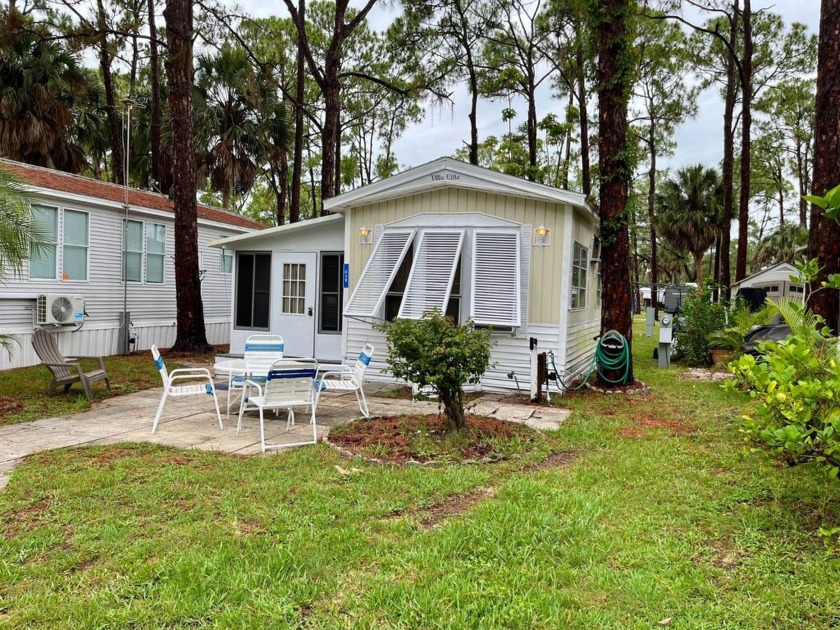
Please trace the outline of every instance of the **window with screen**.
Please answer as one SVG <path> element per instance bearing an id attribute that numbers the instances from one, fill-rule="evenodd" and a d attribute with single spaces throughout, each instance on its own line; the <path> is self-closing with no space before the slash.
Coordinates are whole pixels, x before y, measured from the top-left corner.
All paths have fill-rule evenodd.
<path id="1" fill-rule="evenodd" d="M 236 278 L 235 328 L 246 329 L 268 330 L 269 324 L 271 255 L 267 253 L 243 253 L 237 253 Z"/>
<path id="2" fill-rule="evenodd" d="M 323 253 L 321 257 L 320 297 L 319 328 L 319 333 L 341 333 L 342 327 L 343 293 L 342 280 L 344 257 L 343 253 Z"/>
<path id="3" fill-rule="evenodd" d="M 37 245 L 33 244 L 30 258 L 29 273 L 30 278 L 37 279 L 56 279 L 57 275 L 58 208 L 39 206 L 33 206 L 32 209 L 34 225 L 38 230 L 39 241 Z"/>
<path id="4" fill-rule="evenodd" d="M 89 214 L 86 212 L 42 206 L 33 206 L 33 220 L 39 241 L 32 246 L 29 263 L 29 279 L 59 279 L 63 281 L 88 281 L 89 235 Z"/>

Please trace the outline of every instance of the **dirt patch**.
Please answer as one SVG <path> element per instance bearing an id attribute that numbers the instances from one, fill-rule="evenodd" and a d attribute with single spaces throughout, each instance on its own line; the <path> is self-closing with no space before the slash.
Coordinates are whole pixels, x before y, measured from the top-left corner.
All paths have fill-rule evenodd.
<path id="1" fill-rule="evenodd" d="M 674 420 L 664 420 L 654 413 L 649 411 L 642 411 L 635 415 L 633 419 L 635 423 L 631 426 L 626 426 L 619 429 L 619 434 L 623 437 L 634 439 L 644 438 L 650 436 L 650 430 L 657 429 L 666 429 L 671 435 L 678 436 L 687 436 L 695 433 L 696 427 Z"/>
<path id="2" fill-rule="evenodd" d="M 10 397 L 0 396 L 0 417 L 11 413 L 20 412 L 23 408 L 23 404 L 15 398 Z"/>
<path id="3" fill-rule="evenodd" d="M 43 521 L 44 514 L 51 508 L 51 501 L 48 499 L 44 499 L 18 510 L 4 516 L 3 521 L 6 527 L 7 535 L 12 538 L 23 532 L 28 532 L 34 530 Z"/>
<path id="4" fill-rule="evenodd" d="M 387 520 L 409 516 L 423 515 L 419 522 L 421 527 L 432 528 L 444 520 L 464 513 L 481 500 L 492 497 L 497 490 L 493 487 L 484 487 L 465 493 L 455 494 L 430 507 L 419 507 L 395 510 L 384 515 L 381 520 Z"/>
<path id="5" fill-rule="evenodd" d="M 733 375 L 728 372 L 725 367 L 707 368 L 689 368 L 682 372 L 677 373 L 680 380 L 718 381 L 734 378 Z"/>
<path id="6" fill-rule="evenodd" d="M 449 431 L 444 415 L 421 415 L 415 416 L 386 417 L 358 420 L 333 429 L 329 436 L 329 442 L 339 448 L 367 458 L 394 463 L 445 461 L 475 461 L 487 458 L 501 460 L 508 444 L 514 442 L 521 446 L 523 442 L 533 442 L 539 438 L 538 434 L 525 426 L 489 417 L 472 415 L 467 416 L 465 429 L 459 432 Z"/>
<path id="7" fill-rule="evenodd" d="M 543 461 L 531 464 L 522 470 L 522 472 L 538 472 L 566 466 L 570 464 L 579 454 L 574 451 L 562 451 L 552 453 Z"/>
<path id="8" fill-rule="evenodd" d="M 190 458 L 181 456 L 171 456 L 173 457 L 168 457 L 161 459 L 162 463 L 170 463 L 180 465 L 184 465 L 188 464 L 192 461 Z"/>
<path id="9" fill-rule="evenodd" d="M 461 494 L 450 497 L 444 502 L 435 506 L 427 512 L 425 516 L 420 522 L 421 526 L 426 528 L 430 528 L 435 526 L 445 519 L 465 513 L 479 501 L 491 497 L 495 492 L 495 488 L 491 487 L 486 487 L 470 493 Z"/>

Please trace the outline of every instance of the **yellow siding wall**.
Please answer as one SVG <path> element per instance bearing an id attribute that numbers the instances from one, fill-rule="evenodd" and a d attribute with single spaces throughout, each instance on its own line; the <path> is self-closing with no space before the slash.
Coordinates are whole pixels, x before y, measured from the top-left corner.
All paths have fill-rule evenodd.
<path id="1" fill-rule="evenodd" d="M 600 306 L 597 296 L 598 279 L 597 275 L 600 271 L 600 264 L 589 264 L 587 271 L 587 286 L 586 309 L 569 310 L 569 325 L 574 325 L 600 318 Z M 592 255 L 592 243 L 596 228 L 581 210 L 574 208 L 574 221 L 572 231 L 572 237 L 569 242 L 571 246 L 575 240 L 588 249 L 590 260 Z M 571 283 L 571 278 L 567 279 Z"/>
<path id="2" fill-rule="evenodd" d="M 379 224 L 386 224 L 422 213 L 451 213 L 480 212 L 534 227 L 544 225 L 551 230 L 551 247 L 533 247 L 532 251 L 528 318 L 531 323 L 557 324 L 560 320 L 560 273 L 563 250 L 563 223 L 564 205 L 455 188 L 445 188 L 437 190 L 354 208 L 348 213 L 350 242 L 348 249 L 350 268 L 350 295 L 354 289 L 373 250 L 373 246 L 363 246 L 358 243 L 359 228 L 364 225 L 372 229 Z"/>

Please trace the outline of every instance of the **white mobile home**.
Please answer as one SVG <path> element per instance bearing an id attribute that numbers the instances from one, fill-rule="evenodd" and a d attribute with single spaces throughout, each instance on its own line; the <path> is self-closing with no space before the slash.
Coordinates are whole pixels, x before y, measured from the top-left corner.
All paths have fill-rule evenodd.
<path id="1" fill-rule="evenodd" d="M 130 189 L 126 208 L 124 187 L 58 171 L 2 160 L 0 165 L 23 182 L 33 202 L 35 221 L 47 234 L 46 243 L 26 261 L 20 275 L 9 275 L 0 287 L 0 330 L 18 338 L 12 359 L 0 352 L 0 369 L 38 364 L 30 339 L 36 327 L 44 326 L 57 333 L 60 346 L 67 355 L 110 355 L 120 353 L 122 312 L 129 311 L 130 350 L 148 349 L 152 344 L 168 348 L 175 340 L 176 309 L 174 259 L 176 249 L 172 201 L 156 193 Z M 209 248 L 206 243 L 264 228 L 261 224 L 225 210 L 199 205 L 198 231 L 203 304 L 209 343 L 228 343 L 230 328 L 230 299 L 232 288 L 232 251 Z M 73 307 L 70 321 L 61 321 L 60 309 L 56 319 L 51 308 L 69 302 Z M 127 280 L 123 282 L 123 259 Z"/>
<path id="2" fill-rule="evenodd" d="M 804 295 L 804 288 L 801 283 L 791 282 L 791 277 L 798 277 L 799 273 L 795 266 L 789 263 L 783 262 L 758 271 L 738 282 L 732 286 L 733 295 L 737 295 L 738 291 L 742 289 L 755 288 L 765 289 L 767 297 L 775 300 L 784 297 L 803 299 Z"/>
<path id="3" fill-rule="evenodd" d="M 530 339 L 536 338 L 539 351 L 553 351 L 558 369 L 579 369 L 591 359 L 600 325 L 599 218 L 581 194 L 553 188 L 447 158 L 442 158 L 326 201 L 324 205 L 333 215 L 230 240 L 223 245 L 237 249 L 231 351 L 241 352 L 246 335 L 264 330 L 284 336 L 289 354 L 313 355 L 321 361 L 352 359 L 368 341 L 377 348 L 368 374 L 376 379 L 386 351 L 385 339 L 371 324 L 399 317 L 416 317 L 436 308 L 463 322 L 471 318 L 478 326 L 491 326 L 495 343 L 492 359 L 496 365 L 485 376 L 481 385 L 489 390 L 515 387 L 511 372 L 523 383 L 530 377 Z M 329 344 L 317 342 L 325 333 L 323 323 L 337 321 L 340 335 Z M 247 319 L 249 304 L 260 305 L 260 320 Z M 257 263 L 263 271 L 259 290 L 254 280 Z M 335 294 L 337 269 L 341 270 L 339 295 Z"/>

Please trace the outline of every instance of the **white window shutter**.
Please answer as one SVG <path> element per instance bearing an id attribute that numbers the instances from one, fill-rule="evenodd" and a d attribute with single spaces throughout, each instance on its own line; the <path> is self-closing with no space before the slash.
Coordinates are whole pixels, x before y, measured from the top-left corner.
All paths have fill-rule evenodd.
<path id="1" fill-rule="evenodd" d="M 472 282 L 471 316 L 476 324 L 517 327 L 521 325 L 521 297 L 520 232 L 476 231 L 474 237 Z"/>
<path id="2" fill-rule="evenodd" d="M 454 231 L 428 231 L 423 233 L 408 281 L 398 317 L 402 318 L 419 319 L 425 313 L 436 309 L 445 312 L 464 239 L 464 230 Z"/>
<path id="3" fill-rule="evenodd" d="M 374 233 L 373 244 L 376 245 L 379 241 L 384 230 L 384 226 L 381 224 L 376 224 L 374 227 Z"/>
<path id="4" fill-rule="evenodd" d="M 409 231 L 384 231 L 375 246 L 370 258 L 344 311 L 345 315 L 364 317 L 374 317 L 381 306 L 384 296 L 403 260 L 415 234 L 415 230 Z"/>
<path id="5" fill-rule="evenodd" d="M 521 225 L 520 251 L 520 324 L 526 327 L 528 320 L 529 283 L 532 247 L 532 225 Z"/>

